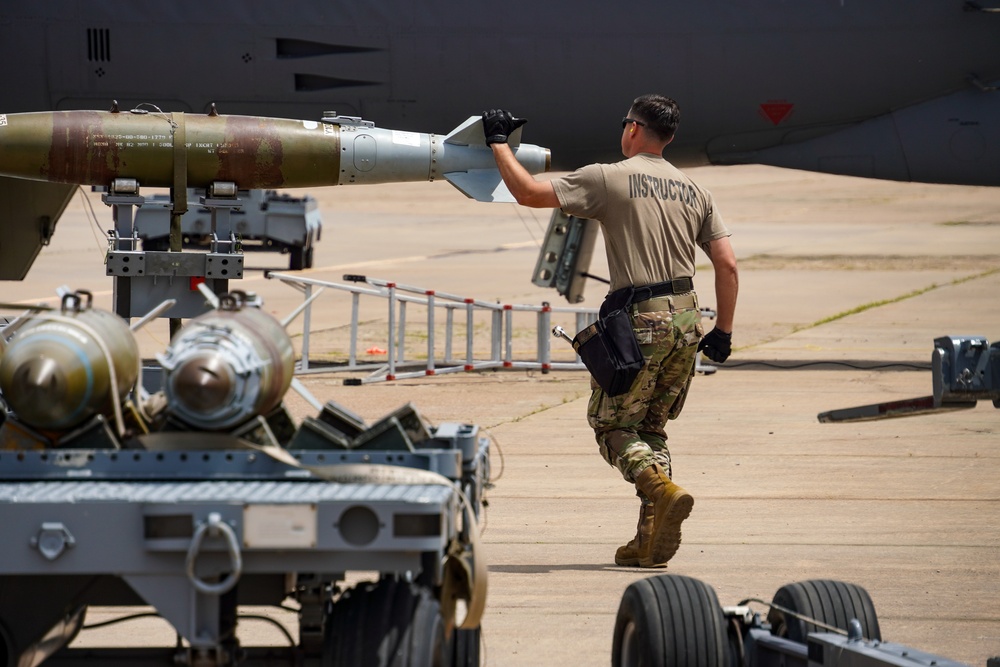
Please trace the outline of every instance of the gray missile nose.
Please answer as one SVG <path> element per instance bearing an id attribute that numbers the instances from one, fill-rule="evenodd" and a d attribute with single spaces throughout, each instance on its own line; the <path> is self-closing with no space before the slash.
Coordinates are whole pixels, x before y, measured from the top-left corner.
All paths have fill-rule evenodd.
<path id="1" fill-rule="evenodd" d="M 229 399 L 233 391 L 233 380 L 228 366 L 220 361 L 216 355 L 205 354 L 190 358 L 173 376 L 173 388 L 177 399 L 183 402 L 188 409 L 198 413 L 210 413 L 224 405 Z"/>

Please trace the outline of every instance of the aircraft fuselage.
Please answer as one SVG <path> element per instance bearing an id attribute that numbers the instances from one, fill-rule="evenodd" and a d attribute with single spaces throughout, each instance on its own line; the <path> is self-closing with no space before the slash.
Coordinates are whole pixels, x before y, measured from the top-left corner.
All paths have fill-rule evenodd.
<path id="1" fill-rule="evenodd" d="M 0 76 L 0 112 L 107 108 L 117 98 L 124 109 L 147 101 L 166 111 L 201 112 L 215 102 L 220 113 L 318 119 L 324 111 L 363 116 L 381 126 L 424 131 L 449 128 L 470 114 L 499 105 L 529 119 L 527 139 L 552 148 L 556 168 L 618 158 L 619 121 L 636 95 L 656 91 L 677 99 L 682 111 L 681 127 L 667 157 L 681 165 L 753 162 L 891 179 L 1000 185 L 1000 93 L 980 90 L 1000 80 L 1000 14 L 984 12 L 961 0 L 814 0 L 642 1 L 626 4 L 593 1 L 505 2 L 501 12 L 457 1 L 337 0 L 123 1 L 21 3 L 3 0 L 0 15 L 0 56 L 7 65 Z"/>

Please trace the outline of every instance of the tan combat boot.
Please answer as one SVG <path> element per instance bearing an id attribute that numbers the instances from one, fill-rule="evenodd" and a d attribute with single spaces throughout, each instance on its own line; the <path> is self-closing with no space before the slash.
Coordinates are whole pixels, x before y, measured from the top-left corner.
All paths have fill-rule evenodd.
<path id="1" fill-rule="evenodd" d="M 646 567 L 665 567 L 667 563 L 658 564 L 640 565 L 643 559 L 649 560 L 649 550 L 654 521 L 653 504 L 641 503 L 636 536 L 625 545 L 618 548 L 615 555 L 615 563 L 620 566 L 631 567 L 641 566 Z"/>
<path id="2" fill-rule="evenodd" d="M 688 517 L 693 506 L 693 497 L 685 490 L 672 482 L 659 464 L 654 464 L 643 470 L 636 478 L 635 485 L 643 494 L 653 502 L 653 514 L 654 518 L 649 550 L 645 557 L 640 557 L 640 567 L 657 567 L 665 565 L 675 554 L 681 542 L 681 524 Z"/>

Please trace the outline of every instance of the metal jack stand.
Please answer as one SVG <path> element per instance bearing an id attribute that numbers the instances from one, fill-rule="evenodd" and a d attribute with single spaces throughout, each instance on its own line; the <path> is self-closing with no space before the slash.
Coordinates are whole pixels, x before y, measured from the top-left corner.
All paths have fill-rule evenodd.
<path id="1" fill-rule="evenodd" d="M 242 203 L 237 197 L 238 192 L 235 183 L 226 182 L 224 183 L 214 183 L 205 196 L 199 198 L 200 203 L 211 211 L 211 225 L 212 231 L 211 254 L 231 254 L 238 248 L 232 228 L 231 211 L 242 207 Z"/>
<path id="2" fill-rule="evenodd" d="M 985 337 L 958 337 L 946 336 L 935 339 L 935 348 L 932 354 L 933 395 L 890 402 L 829 411 L 818 414 L 818 420 L 823 423 L 874 420 L 895 417 L 942 412 L 975 407 L 978 400 L 991 400 L 995 408 L 1000 408 L 1000 341 L 991 345 Z"/>
<path id="3" fill-rule="evenodd" d="M 173 319 L 194 317 L 208 310 L 204 299 L 197 286 L 204 281 L 217 295 L 228 291 L 228 280 L 242 278 L 244 257 L 238 250 L 230 221 L 230 210 L 242 206 L 233 183 L 218 184 L 210 190 L 210 195 L 201 199 L 202 204 L 212 209 L 213 231 L 213 245 L 210 253 L 149 251 L 138 250 L 138 235 L 134 227 L 134 206 L 141 206 L 145 200 L 139 193 L 138 183 L 130 179 L 121 179 L 114 182 L 109 192 L 101 198 L 112 208 L 115 227 L 109 234 L 109 249 L 106 259 L 106 274 L 114 278 L 113 299 L 115 313 L 126 320 L 144 315 L 164 300 L 173 299 L 177 302 L 165 315 Z"/>

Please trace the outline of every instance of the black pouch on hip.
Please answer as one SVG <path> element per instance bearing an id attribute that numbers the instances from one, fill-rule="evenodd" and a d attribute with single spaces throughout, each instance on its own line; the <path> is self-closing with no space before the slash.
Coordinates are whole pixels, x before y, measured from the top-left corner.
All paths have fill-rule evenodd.
<path id="1" fill-rule="evenodd" d="M 579 332 L 573 339 L 573 346 L 591 374 L 605 393 L 609 396 L 617 396 L 628 391 L 645 362 L 634 333 L 629 312 L 634 290 L 630 287 L 610 293 L 602 305 L 598 321 Z"/>

